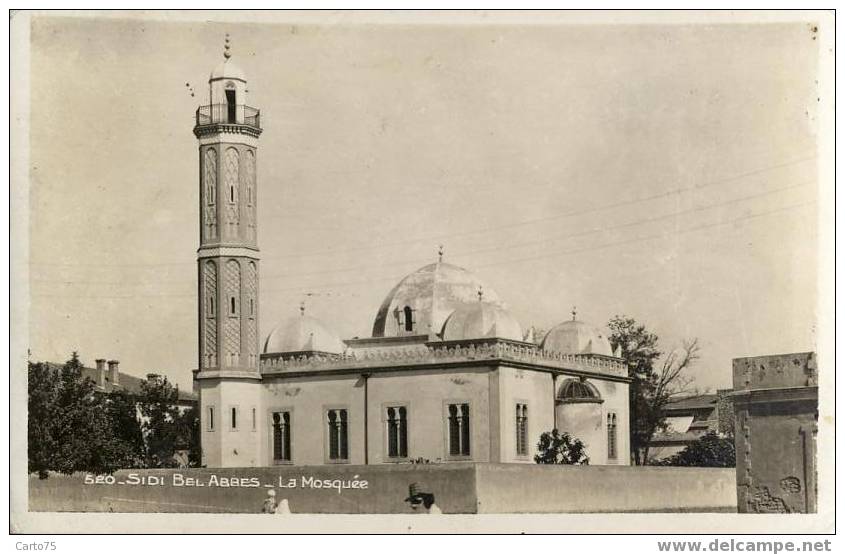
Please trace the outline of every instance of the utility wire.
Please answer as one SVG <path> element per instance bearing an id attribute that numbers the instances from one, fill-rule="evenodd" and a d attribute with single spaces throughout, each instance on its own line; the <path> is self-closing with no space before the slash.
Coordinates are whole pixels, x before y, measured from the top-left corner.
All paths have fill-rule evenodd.
<path id="1" fill-rule="evenodd" d="M 747 177 L 773 170 L 794 165 L 815 159 L 815 155 L 738 174 L 728 178 L 685 187 L 680 187 L 654 195 L 632 199 L 581 210 L 575 210 L 538 218 L 502 225 L 484 227 L 464 232 L 432 235 L 387 243 L 380 243 L 363 246 L 345 248 L 340 252 L 344 253 L 411 244 L 421 242 L 466 236 L 513 228 L 582 215 L 590 214 L 668 197 L 686 192 L 695 191 L 732 182 Z M 61 266 L 70 267 L 81 266 L 104 267 L 152 267 L 193 265 L 197 262 L 130 263 L 124 264 L 73 263 L 34 262 L 30 260 L 30 265 L 41 266 Z M 262 257 L 263 260 L 302 258 L 324 255 L 337 255 L 339 250 L 326 250 L 321 252 L 295 253 Z"/>
<path id="2" fill-rule="evenodd" d="M 725 225 L 746 221 L 814 205 L 815 201 L 791 205 L 768 211 L 751 214 L 728 220 L 699 225 L 680 230 L 675 230 L 619 241 L 615 241 L 596 246 L 557 251 L 536 256 L 517 258 L 512 258 L 502 261 L 476 265 L 476 269 L 555 257 L 562 255 L 601 250 L 615 246 L 628 244 L 672 236 L 681 235 Z M 314 290 L 329 288 L 369 284 L 386 281 L 395 282 L 399 277 L 394 276 L 382 278 L 312 285 L 275 289 L 262 289 L 263 292 L 284 292 Z M 35 297 L 82 298 L 103 298 L 126 299 L 154 297 L 178 297 L 182 298 L 196 297 L 197 292 L 192 294 L 120 295 L 68 295 L 32 294 Z"/>
<path id="3" fill-rule="evenodd" d="M 799 183 L 736 198 L 722 202 L 669 213 L 657 216 L 606 227 L 589 229 L 577 232 L 557 235 L 533 241 L 500 245 L 481 249 L 475 249 L 456 253 L 454 257 L 464 257 L 516 248 L 541 245 L 560 240 L 564 240 L 652 223 L 681 216 L 732 205 L 737 203 L 759 198 L 785 191 L 803 187 L 816 181 L 811 179 Z M 353 271 L 370 269 L 374 264 L 330 269 L 298 273 L 274 274 L 261 274 L 261 280 L 291 278 L 318 275 L 347 273 Z M 35 280 L 39 283 L 53 282 L 57 283 L 102 284 L 128 284 L 120 281 L 83 281 L 61 280 Z M 421 263 L 421 259 L 416 259 L 379 264 L 379 267 L 399 267 L 415 263 Z M 134 284 L 151 284 L 148 280 Z"/>

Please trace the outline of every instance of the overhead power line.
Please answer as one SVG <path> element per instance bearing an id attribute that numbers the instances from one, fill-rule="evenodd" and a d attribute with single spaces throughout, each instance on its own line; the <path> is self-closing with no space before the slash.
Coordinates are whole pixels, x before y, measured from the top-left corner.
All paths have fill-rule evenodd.
<path id="1" fill-rule="evenodd" d="M 469 250 L 455 253 L 455 257 L 469 256 L 518 248 L 528 247 L 601 233 L 643 225 L 713 209 L 720 208 L 786 191 L 803 187 L 816 181 L 807 180 L 802 182 L 716 203 L 673 212 L 657 216 L 614 225 L 546 237 L 542 239 L 525 242 L 498 245 L 486 248 Z M 260 278 L 264 281 L 270 279 L 285 279 L 318 275 L 348 273 L 346 272 L 370 269 L 373 264 L 296 273 L 274 274 L 262 274 Z M 79 281 L 57 280 L 36 280 L 42 283 L 47 282 L 93 284 L 127 284 L 122 281 Z M 418 258 L 379 264 L 379 267 L 400 267 L 415 263 L 425 263 Z M 151 282 L 143 281 L 135 284 L 145 285 Z"/>
<path id="2" fill-rule="evenodd" d="M 551 252 L 540 255 L 509 259 L 473 266 L 477 268 L 490 267 L 556 257 L 563 255 L 572 254 L 602 250 L 608 248 L 667 237 L 687 234 L 698 231 L 755 219 L 815 205 L 815 200 L 803 203 L 790 205 L 775 209 L 726 220 L 693 226 L 685 229 L 668 231 L 619 241 L 614 241 L 599 245 Z M 320 285 L 307 285 L 275 289 L 268 289 L 262 288 L 262 292 L 284 292 L 309 291 L 359 285 L 370 285 L 374 283 L 387 281 L 396 282 L 402 276 L 395 276 L 353 281 L 329 283 Z M 129 299 L 163 297 L 178 297 L 183 298 L 196 297 L 196 293 L 190 294 L 166 294 L 144 295 L 139 294 L 121 295 L 67 295 L 33 294 L 34 297 L 70 298 Z"/>
<path id="3" fill-rule="evenodd" d="M 539 218 L 535 218 L 507 224 L 490 226 L 462 232 L 435 234 L 386 243 L 376 243 L 354 247 L 346 247 L 341 250 L 333 249 L 312 252 L 283 254 L 274 256 L 262 256 L 263 260 L 303 258 L 343 253 L 364 251 L 429 241 L 442 240 L 509 229 L 566 218 L 596 213 L 613 209 L 661 199 L 688 192 L 692 192 L 736 181 L 751 176 L 813 160 L 817 157 L 813 155 L 794 160 L 749 171 L 722 179 L 683 187 L 679 187 L 650 196 L 625 200 L 609 204 L 578 210 L 572 210 Z M 72 263 L 40 262 L 30 261 L 30 265 L 50 267 L 156 267 L 195 265 L 196 261 L 186 262 L 177 262 L 123 263 L 117 264 L 86 262 Z"/>

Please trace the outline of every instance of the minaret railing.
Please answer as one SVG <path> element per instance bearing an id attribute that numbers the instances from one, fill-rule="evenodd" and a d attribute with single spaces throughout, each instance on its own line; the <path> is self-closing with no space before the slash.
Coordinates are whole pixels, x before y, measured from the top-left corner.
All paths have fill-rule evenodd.
<path id="1" fill-rule="evenodd" d="M 200 106 L 196 112 L 196 125 L 200 126 L 216 124 L 234 124 L 245 125 L 260 129 L 260 110 L 246 105 L 213 104 Z"/>

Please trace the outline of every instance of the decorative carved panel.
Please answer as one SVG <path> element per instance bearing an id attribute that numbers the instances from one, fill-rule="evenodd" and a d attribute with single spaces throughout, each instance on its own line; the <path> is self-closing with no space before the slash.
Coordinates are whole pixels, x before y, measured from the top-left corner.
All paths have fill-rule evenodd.
<path id="1" fill-rule="evenodd" d="M 228 205 L 226 212 L 227 237 L 236 237 L 238 233 L 239 215 L 238 211 L 239 193 L 239 154 L 236 148 L 227 148 L 225 155 L 224 169 L 225 197 L 225 201 Z"/>
<path id="2" fill-rule="evenodd" d="M 217 336 L 217 321 L 216 317 L 219 307 L 216 306 L 217 300 L 217 267 L 214 261 L 207 261 L 204 265 L 203 275 L 204 283 L 204 310 L 205 314 L 204 327 L 203 367 L 210 368 L 216 366 Z"/>
<path id="3" fill-rule="evenodd" d="M 225 267 L 225 306 L 223 306 L 225 313 L 220 313 L 224 320 L 224 350 L 226 357 L 225 365 L 232 366 L 238 365 L 241 348 L 240 316 L 241 308 L 239 304 L 241 296 L 241 277 L 240 266 L 236 260 L 229 260 Z"/>
<path id="4" fill-rule="evenodd" d="M 246 208 L 247 230 L 247 238 L 250 242 L 254 242 L 256 238 L 256 217 L 255 212 L 257 203 L 256 200 L 256 166 L 255 155 L 253 151 L 249 150 L 246 153 L 246 157 L 244 181 L 244 185 L 246 188 Z"/>
<path id="5" fill-rule="evenodd" d="M 204 215 L 204 227 L 203 225 L 204 237 L 207 240 L 217 238 L 217 214 L 215 205 L 217 196 L 217 175 L 218 171 L 217 154 L 215 148 L 208 148 L 205 152 L 203 164 L 204 200 L 203 204 L 205 207 L 203 211 Z"/>
<path id="6" fill-rule="evenodd" d="M 247 275 L 245 284 L 246 302 L 245 306 L 243 307 L 246 318 L 246 343 L 249 354 L 248 364 L 252 367 L 256 367 L 257 360 L 255 354 L 257 347 L 257 282 L 258 274 L 255 262 L 249 262 L 247 266 Z"/>
<path id="7" fill-rule="evenodd" d="M 205 199 L 206 205 L 214 205 L 216 201 L 217 175 L 217 155 L 216 150 L 212 148 L 208 148 L 205 152 L 204 167 Z"/>

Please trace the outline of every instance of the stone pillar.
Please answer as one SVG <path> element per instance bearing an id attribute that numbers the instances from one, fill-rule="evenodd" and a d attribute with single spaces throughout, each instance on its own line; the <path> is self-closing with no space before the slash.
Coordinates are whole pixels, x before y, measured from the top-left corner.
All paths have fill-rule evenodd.
<path id="1" fill-rule="evenodd" d="M 814 352 L 733 359 L 733 368 L 736 459 L 738 512 L 743 513 L 815 513 L 817 494 L 816 471 L 816 442 L 818 403 L 817 368 Z"/>

